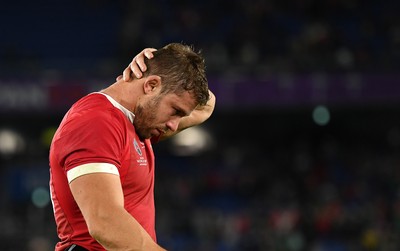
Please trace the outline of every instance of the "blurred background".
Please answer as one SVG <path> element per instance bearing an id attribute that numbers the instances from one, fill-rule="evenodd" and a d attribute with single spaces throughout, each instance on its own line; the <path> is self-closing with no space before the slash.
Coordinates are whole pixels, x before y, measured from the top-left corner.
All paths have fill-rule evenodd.
<path id="1" fill-rule="evenodd" d="M 199 1 L 168 0 L 129 1 L 125 0 L 39 1 L 2 1 L 0 11 L 0 250 L 52 251 L 57 240 L 48 185 L 48 148 L 55 129 L 72 103 L 87 93 L 110 85 L 139 51 L 146 47 L 159 48 L 172 41 L 191 44 L 205 56 L 210 87 L 217 96 L 217 107 L 212 118 L 202 125 L 154 146 L 157 161 L 156 182 L 157 233 L 160 244 L 169 250 L 214 251 L 383 251 L 400 250 L 400 74 L 400 2 L 396 0 L 375 1 L 371 0 L 260 0 L 238 1 L 207 0 Z"/>

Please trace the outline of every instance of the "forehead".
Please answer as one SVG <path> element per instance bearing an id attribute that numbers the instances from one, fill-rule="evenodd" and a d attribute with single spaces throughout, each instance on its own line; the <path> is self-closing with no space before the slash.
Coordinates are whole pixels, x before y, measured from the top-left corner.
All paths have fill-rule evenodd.
<path id="1" fill-rule="evenodd" d="M 197 105 L 196 101 L 194 97 L 190 92 L 186 91 L 184 92 L 179 94 L 179 95 L 175 93 L 170 93 L 166 94 L 164 98 L 164 103 L 165 101 L 166 105 L 170 105 L 174 107 L 174 108 L 178 108 L 188 113 L 189 113 L 193 110 L 194 110 Z"/>

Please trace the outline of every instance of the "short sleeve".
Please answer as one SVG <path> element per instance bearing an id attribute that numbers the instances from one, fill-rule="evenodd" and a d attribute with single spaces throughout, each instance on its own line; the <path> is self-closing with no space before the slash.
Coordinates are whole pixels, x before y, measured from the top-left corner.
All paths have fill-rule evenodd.
<path id="1" fill-rule="evenodd" d="M 74 116 L 65 125 L 55 145 L 57 148 L 56 154 L 61 166 L 63 166 L 66 172 L 74 167 L 90 163 L 108 163 L 120 168 L 122 152 L 124 149 L 124 135 L 126 131 L 124 127 L 124 123 L 120 121 L 118 117 L 111 112 L 103 111 L 97 111 L 96 114 L 89 114 Z"/>

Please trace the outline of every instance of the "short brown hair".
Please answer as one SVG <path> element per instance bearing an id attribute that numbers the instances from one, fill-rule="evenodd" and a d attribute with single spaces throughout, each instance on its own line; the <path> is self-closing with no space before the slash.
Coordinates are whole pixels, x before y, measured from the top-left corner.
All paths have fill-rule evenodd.
<path id="1" fill-rule="evenodd" d="M 162 87 L 161 92 L 162 94 L 169 93 L 174 93 L 179 94 L 185 91 L 191 92 L 199 105 L 205 105 L 209 99 L 208 84 L 205 72 L 205 61 L 200 52 L 195 52 L 193 46 L 190 46 L 179 43 L 171 43 L 158 50 L 153 52 L 154 58 L 149 60 L 150 59 L 145 58 L 145 63 L 148 69 L 144 74 L 145 76 L 154 75 L 160 76 L 162 81 Z"/>

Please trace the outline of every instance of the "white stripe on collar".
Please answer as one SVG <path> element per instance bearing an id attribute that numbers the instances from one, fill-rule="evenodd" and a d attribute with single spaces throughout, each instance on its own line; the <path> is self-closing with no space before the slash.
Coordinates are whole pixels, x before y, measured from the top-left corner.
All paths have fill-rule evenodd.
<path id="1" fill-rule="evenodd" d="M 93 92 L 95 93 L 104 95 L 110 102 L 115 107 L 121 111 L 130 121 L 132 124 L 135 117 L 134 113 L 133 113 L 126 108 L 124 107 L 120 104 L 114 99 L 110 96 L 104 93 L 100 92 Z"/>

